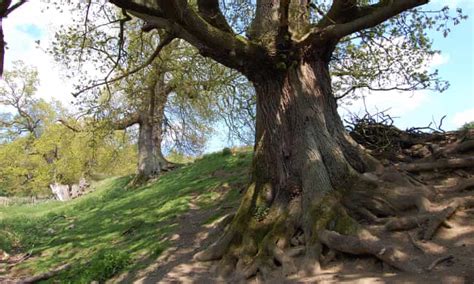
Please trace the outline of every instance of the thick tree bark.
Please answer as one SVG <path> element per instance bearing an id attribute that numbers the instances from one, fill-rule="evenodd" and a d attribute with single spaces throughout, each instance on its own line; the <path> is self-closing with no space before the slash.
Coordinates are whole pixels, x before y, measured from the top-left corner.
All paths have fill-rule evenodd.
<path id="1" fill-rule="evenodd" d="M 342 234 L 352 231 L 357 225 L 345 212 L 340 200 L 357 182 L 362 186 L 368 186 L 361 177 L 361 173 L 374 170 L 378 164 L 346 134 L 336 109 L 336 102 L 332 93 L 327 61 L 320 58 L 311 57 L 303 60 L 297 65 L 282 71 L 275 70 L 271 72 L 265 71 L 249 76 L 255 85 L 257 96 L 257 115 L 256 138 L 252 181 L 236 216 L 226 234 L 217 242 L 207 250 L 196 255 L 197 259 L 206 260 L 219 258 L 223 256 L 238 259 L 237 267 L 243 268 L 243 275 L 247 277 L 261 269 L 269 259 L 276 259 L 280 262 L 285 262 L 284 250 L 290 249 L 291 239 L 300 234 L 304 240 L 306 256 L 315 265 L 321 248 L 318 233 L 334 224 L 341 224 L 339 230 Z"/>

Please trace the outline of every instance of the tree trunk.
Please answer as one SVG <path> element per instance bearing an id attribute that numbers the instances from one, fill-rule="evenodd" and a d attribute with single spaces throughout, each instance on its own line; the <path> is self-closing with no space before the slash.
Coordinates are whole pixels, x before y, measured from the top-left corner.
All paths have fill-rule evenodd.
<path id="1" fill-rule="evenodd" d="M 166 170 L 171 166 L 169 162 L 163 156 L 161 147 L 163 131 L 163 126 L 164 110 L 169 92 L 164 86 L 164 77 L 160 76 L 156 80 L 148 92 L 148 97 L 143 106 L 142 111 L 139 115 L 140 116 L 139 123 L 138 152 L 138 162 L 137 173 L 131 184 L 134 186 L 138 186 L 144 183 L 150 179 L 159 175 L 161 171 Z"/>
<path id="2" fill-rule="evenodd" d="M 353 230 L 353 225 L 340 204 L 339 197 L 358 181 L 363 172 L 375 169 L 376 164 L 346 133 L 336 109 L 337 105 L 332 93 L 327 61 L 319 59 L 307 61 L 303 60 L 300 64 L 283 71 L 270 72 L 263 70 L 254 76 L 249 76 L 254 84 L 257 95 L 257 107 L 256 138 L 252 180 L 240 207 L 230 227 L 220 240 L 206 250 L 196 255 L 199 260 L 218 259 L 224 255 L 242 268 L 245 276 L 250 276 L 267 264 L 271 255 L 279 262 L 286 262 L 282 249 L 289 249 L 292 238 L 299 237 L 305 240 L 307 258 L 317 257 L 319 249 L 318 232 L 331 224 L 344 224 L 343 232 Z"/>
<path id="3" fill-rule="evenodd" d="M 138 163 L 136 176 L 132 183 L 134 185 L 140 185 L 155 176 L 159 175 L 161 168 L 159 161 L 160 158 L 157 152 L 156 139 L 154 132 L 155 128 L 153 124 L 146 120 L 144 122 L 143 119 L 139 126 L 138 149 Z"/>
<path id="4" fill-rule="evenodd" d="M 283 74 L 264 74 L 254 82 L 257 94 L 257 119 L 255 153 L 253 168 L 254 180 L 257 188 L 270 183 L 272 188 L 268 193 L 268 203 L 286 204 L 294 196 L 301 196 L 306 200 L 318 200 L 327 193 L 342 188 L 350 177 L 369 169 L 368 158 L 361 149 L 346 133 L 337 111 L 336 101 L 332 94 L 330 78 L 327 63 L 322 60 L 312 62 L 304 62 L 300 66 L 292 68 Z"/>

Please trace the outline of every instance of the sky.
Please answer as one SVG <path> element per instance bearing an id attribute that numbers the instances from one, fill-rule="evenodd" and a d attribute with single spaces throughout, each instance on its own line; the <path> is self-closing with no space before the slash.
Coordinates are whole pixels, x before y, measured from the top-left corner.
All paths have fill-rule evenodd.
<path id="1" fill-rule="evenodd" d="M 365 99 L 365 103 L 370 113 L 382 110 L 389 109 L 388 113 L 393 117 L 398 117 L 395 121 L 395 125 L 401 129 L 428 126 L 430 122 L 439 126 L 440 119 L 445 115 L 442 126 L 442 130 L 456 130 L 467 122 L 474 121 L 474 0 L 462 0 L 448 1 L 434 0 L 426 7 L 434 9 L 447 5 L 453 9 L 458 7 L 463 9 L 464 14 L 468 15 L 468 19 L 452 29 L 451 33 L 445 39 L 440 32 L 429 32 L 434 42 L 434 49 L 442 51 L 440 55 L 434 57 L 431 66 L 439 71 L 440 76 L 450 82 L 450 88 L 442 93 L 430 91 L 406 92 L 402 93 L 396 92 L 373 93 Z M 350 112 L 365 113 L 364 101 L 360 100 L 350 108 Z"/>
<path id="2" fill-rule="evenodd" d="M 460 127 L 465 123 L 474 120 L 474 0 L 460 0 L 450 1 L 432 0 L 425 9 L 434 9 L 447 5 L 453 8 L 460 7 L 469 18 L 454 28 L 446 39 L 439 32 L 430 32 L 430 36 L 434 41 L 434 48 L 441 51 L 440 55 L 434 57 L 431 63 L 432 68 L 437 68 L 442 78 L 450 81 L 450 87 L 447 91 L 440 93 L 429 91 L 418 91 L 414 93 L 387 92 L 370 94 L 365 100 L 365 107 L 363 101 L 357 101 L 350 107 L 350 111 L 356 113 L 362 113 L 366 106 L 369 112 L 388 109 L 387 113 L 396 118 L 395 125 L 402 129 L 415 126 L 419 127 L 426 126 L 433 121 L 437 124 L 442 117 L 446 115 L 442 129 L 447 130 L 454 130 Z M 37 67 L 40 75 L 40 87 L 38 91 L 39 96 L 46 99 L 55 98 L 67 105 L 75 99 L 71 96 L 72 82 L 65 79 L 62 75 L 61 69 L 45 51 L 49 46 L 55 29 L 60 25 L 69 23 L 71 19 L 66 12 L 62 13 L 47 6 L 39 0 L 31 0 L 12 13 L 3 23 L 5 36 L 8 46 L 5 69 L 11 68 L 14 60 L 22 60 Z M 225 140 L 224 135 L 217 135 L 211 142 L 210 148 L 215 148 Z M 345 111 L 342 107 L 341 111 L 343 115 Z"/>

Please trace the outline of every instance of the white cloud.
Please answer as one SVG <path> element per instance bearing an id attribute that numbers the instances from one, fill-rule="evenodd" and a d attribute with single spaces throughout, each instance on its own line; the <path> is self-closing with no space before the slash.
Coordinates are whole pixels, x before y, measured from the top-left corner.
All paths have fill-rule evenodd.
<path id="1" fill-rule="evenodd" d="M 393 117 L 398 117 L 413 111 L 424 105 L 429 99 L 429 94 L 425 91 L 408 92 L 392 91 L 380 91 L 378 92 L 371 92 L 370 95 L 365 96 L 365 99 L 361 99 L 354 101 L 352 105 L 343 107 L 341 113 L 343 116 L 349 113 L 364 114 L 366 110 L 371 114 L 373 114 L 381 111 L 385 111 Z"/>
<path id="2" fill-rule="evenodd" d="M 474 108 L 472 108 L 457 113 L 453 115 L 452 123 L 458 128 L 462 126 L 466 123 L 474 121 Z"/>
<path id="3" fill-rule="evenodd" d="M 428 68 L 434 69 L 442 65 L 449 63 L 450 59 L 450 55 L 446 53 L 447 54 L 441 54 L 437 53 L 432 56 L 431 60 L 428 65 L 430 67 Z"/>

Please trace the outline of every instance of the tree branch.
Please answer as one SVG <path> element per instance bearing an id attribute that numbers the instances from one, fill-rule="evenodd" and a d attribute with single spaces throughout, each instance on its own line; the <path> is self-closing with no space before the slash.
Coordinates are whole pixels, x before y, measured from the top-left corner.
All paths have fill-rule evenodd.
<path id="1" fill-rule="evenodd" d="M 329 11 L 324 15 L 320 9 L 319 12 L 323 17 L 317 24 L 318 27 L 325 27 L 330 25 L 339 23 L 343 23 L 345 19 L 352 17 L 357 13 L 358 9 L 357 5 L 357 1 L 353 0 L 334 0 Z"/>
<path id="2" fill-rule="evenodd" d="M 112 122 L 112 126 L 114 130 L 124 130 L 129 127 L 133 126 L 135 124 L 140 123 L 140 115 L 136 113 L 134 113 L 127 117 L 120 120 L 119 120 Z"/>
<path id="3" fill-rule="evenodd" d="M 332 36 L 339 39 L 358 31 L 373 27 L 399 14 L 408 10 L 428 3 L 430 0 L 405 0 L 393 1 L 381 0 L 379 3 L 365 7 L 359 9 L 358 17 L 348 22 L 328 26 L 327 28 Z M 348 1 L 341 1 L 344 2 Z"/>
<path id="4" fill-rule="evenodd" d="M 219 28 L 215 26 L 216 22 L 210 23 L 201 15 L 190 6 L 186 0 L 178 0 L 174 1 L 164 0 L 151 1 L 139 0 L 110 0 L 110 2 L 122 8 L 126 9 L 132 14 L 153 25 L 170 30 L 178 37 L 188 42 L 197 48 L 203 56 L 211 57 L 215 60 L 229 67 L 242 70 L 244 65 L 244 61 L 252 62 L 255 54 L 259 51 L 258 46 L 242 38 L 238 38 L 232 33 L 221 30 L 223 24 L 218 24 Z M 214 5 L 208 4 L 215 9 L 215 2 Z"/>
<path id="5" fill-rule="evenodd" d="M 197 0 L 198 7 L 198 11 L 201 16 L 210 24 L 224 32 L 233 33 L 233 30 L 227 22 L 220 9 L 218 0 Z"/>
<path id="6" fill-rule="evenodd" d="M 130 75 L 134 74 L 150 65 L 159 54 L 163 48 L 173 41 L 176 37 L 172 34 L 166 34 L 161 40 L 159 45 L 158 45 L 153 53 L 144 63 L 132 70 L 124 73 L 121 75 L 110 80 L 106 79 L 103 81 L 89 86 L 73 94 L 74 98 L 81 94 L 85 92 L 94 88 L 115 82 L 121 80 Z"/>
<path id="7" fill-rule="evenodd" d="M 72 131 L 76 133 L 83 132 L 83 130 L 78 128 L 71 125 L 66 121 L 62 119 L 58 119 L 57 122 L 61 123 L 64 126 Z"/>
<path id="8" fill-rule="evenodd" d="M 9 14 L 27 2 L 29 0 L 20 0 L 20 1 L 14 4 L 10 7 L 8 8 L 4 17 L 8 16 L 8 14 Z"/>
<path id="9" fill-rule="evenodd" d="M 5 18 L 12 12 L 27 2 L 27 0 L 21 0 L 10 7 L 9 7 L 11 3 L 11 0 L 2 0 L 0 4 L 0 78 L 2 77 L 4 68 L 5 44 L 3 30 L 2 20 Z"/>

